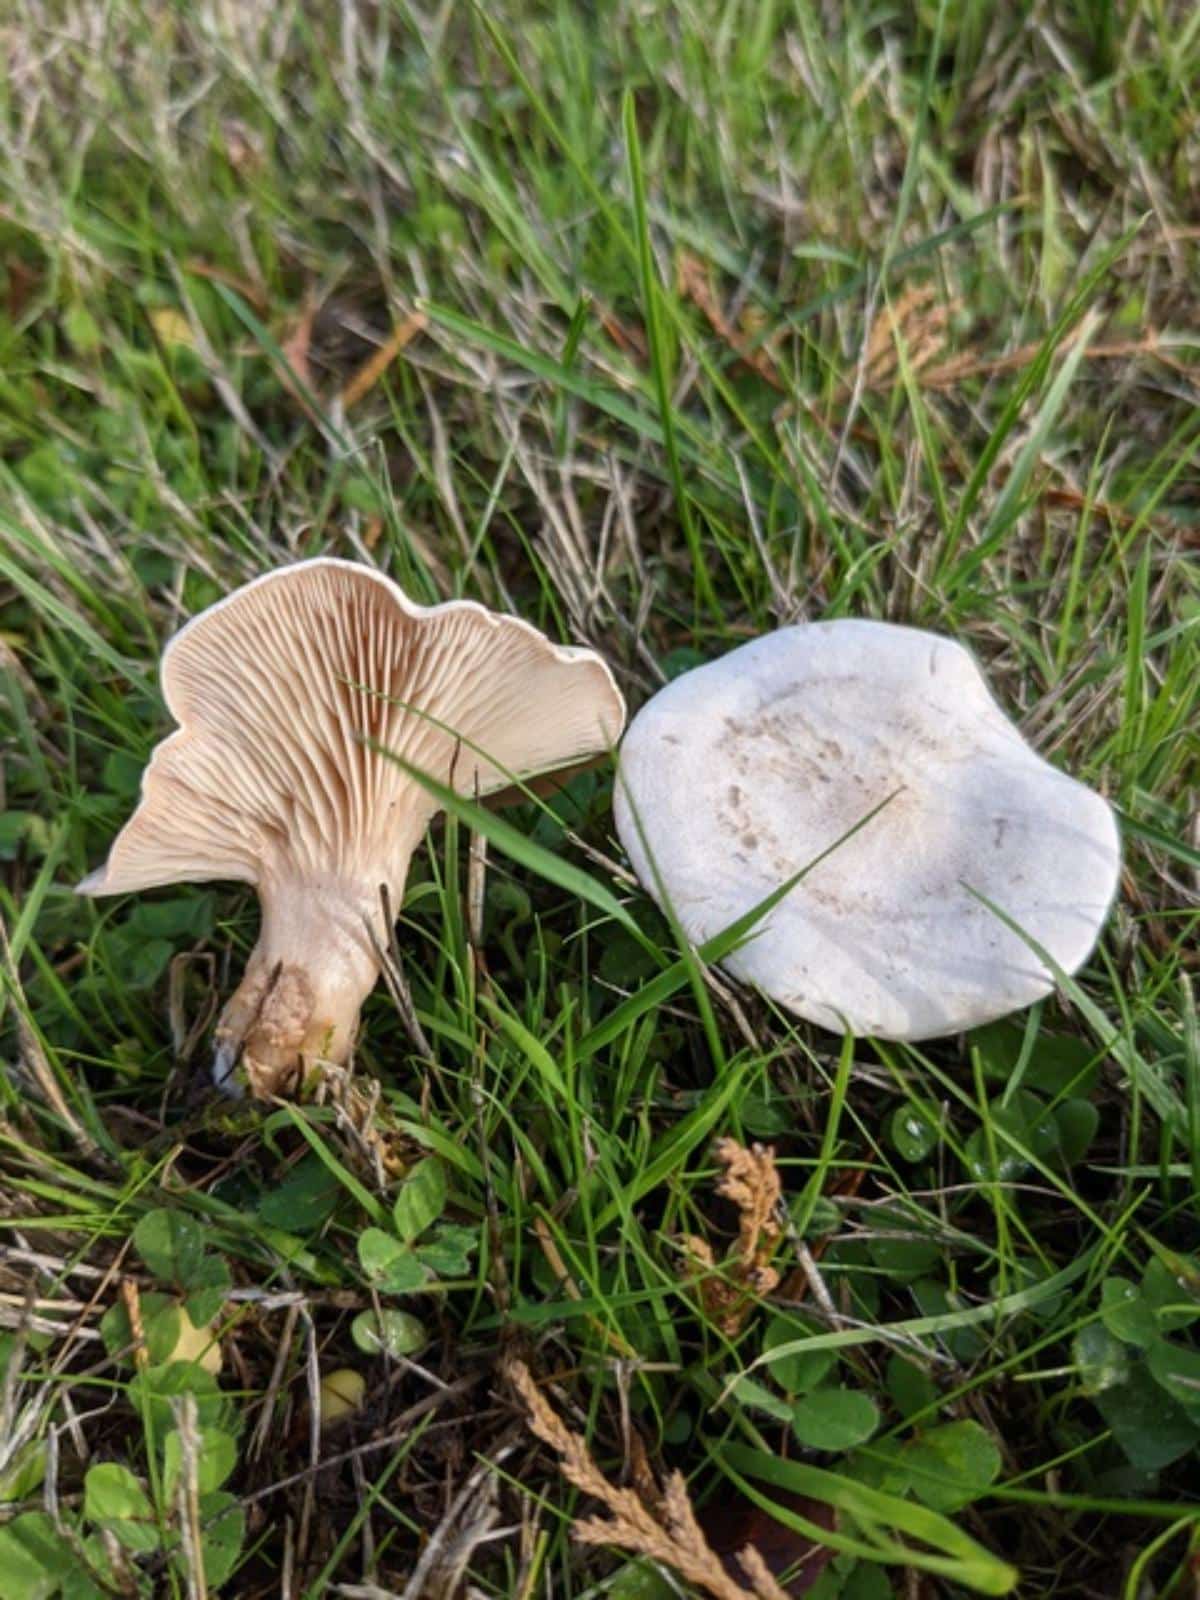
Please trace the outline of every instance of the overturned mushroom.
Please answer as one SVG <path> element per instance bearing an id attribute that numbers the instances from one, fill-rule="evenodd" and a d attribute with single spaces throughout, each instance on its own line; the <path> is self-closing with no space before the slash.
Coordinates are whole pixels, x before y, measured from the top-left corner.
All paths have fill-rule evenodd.
<path id="1" fill-rule="evenodd" d="M 157 748 L 143 778 L 141 803 L 113 845 L 107 864 L 78 887 L 90 896 L 123 893 L 182 881 L 239 880 L 256 886 L 263 911 L 260 936 L 241 983 L 217 1022 L 215 1076 L 224 1084 L 241 1056 L 254 1093 L 276 1093 L 315 1061 L 344 1061 L 354 1041 L 361 1005 L 378 979 L 385 936 L 380 891 L 398 908 L 413 851 L 440 806 L 404 765 L 470 797 L 494 793 L 513 781 L 560 768 L 612 747 L 624 723 L 624 704 L 605 664 L 591 651 L 557 646 L 530 625 L 463 600 L 422 608 L 370 567 L 322 558 L 267 573 L 199 614 L 168 643 L 162 662 L 162 692 L 179 728 Z"/>
<path id="2" fill-rule="evenodd" d="M 1113 899 L 1119 871 L 1119 840 L 1113 813 L 1101 797 L 1039 759 L 994 700 L 972 656 L 955 642 L 923 631 L 868 621 L 840 620 L 779 629 L 673 681 L 636 715 L 622 745 L 614 805 L 618 832 L 640 879 L 654 897 L 669 900 L 688 938 L 702 944 L 828 851 L 722 964 L 796 1013 L 835 1031 L 913 1040 L 954 1033 L 1025 1006 L 1052 991 L 1054 978 L 1027 943 L 983 902 L 991 902 L 1070 974 L 1088 958 Z"/>

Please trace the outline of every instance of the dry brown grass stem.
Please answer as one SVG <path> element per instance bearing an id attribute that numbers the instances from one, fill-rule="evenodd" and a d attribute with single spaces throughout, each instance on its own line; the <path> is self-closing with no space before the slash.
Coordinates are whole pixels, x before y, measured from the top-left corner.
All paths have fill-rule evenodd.
<path id="1" fill-rule="evenodd" d="M 688 1583 L 718 1600 L 778 1600 L 782 1592 L 757 1551 L 750 1547 L 738 1557 L 753 1586 L 746 1590 L 731 1577 L 699 1527 L 683 1475 L 677 1471 L 669 1475 L 654 1506 L 633 1489 L 611 1485 L 595 1462 L 583 1438 L 571 1430 L 546 1399 L 522 1361 L 509 1361 L 505 1373 L 524 1405 L 531 1432 L 558 1454 L 561 1473 L 574 1487 L 603 1504 L 608 1517 L 591 1516 L 575 1521 L 572 1532 L 581 1543 L 614 1546 L 671 1568 Z"/>
<path id="2" fill-rule="evenodd" d="M 703 1309 L 723 1332 L 732 1338 L 740 1330 L 755 1299 L 775 1290 L 781 1277 L 771 1261 L 782 1235 L 781 1209 L 782 1191 L 772 1149 L 756 1144 L 748 1148 L 727 1137 L 716 1142 L 715 1157 L 725 1169 L 716 1186 L 717 1193 L 738 1207 L 739 1237 L 731 1255 L 719 1268 L 709 1242 L 697 1236 L 686 1236 L 683 1241 L 689 1274 L 694 1278 Z"/>

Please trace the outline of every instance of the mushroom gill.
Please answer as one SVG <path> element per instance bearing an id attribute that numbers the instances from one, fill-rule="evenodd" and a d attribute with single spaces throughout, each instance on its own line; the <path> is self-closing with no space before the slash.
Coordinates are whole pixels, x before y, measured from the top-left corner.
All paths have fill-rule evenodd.
<path id="1" fill-rule="evenodd" d="M 260 935 L 243 978 L 217 1022 L 215 1076 L 225 1082 L 240 1057 L 254 1093 L 276 1093 L 317 1060 L 342 1062 L 353 1045 L 361 1006 L 378 978 L 384 937 L 381 890 L 399 907 L 411 856 L 439 804 L 406 766 L 468 796 L 485 796 L 521 779 L 562 768 L 612 747 L 624 726 L 624 704 L 605 663 L 591 651 L 557 646 L 530 625 L 463 600 L 422 608 L 385 576 L 355 563 L 319 558 L 273 571 L 245 585 L 190 621 L 165 648 L 161 675 L 165 703 L 179 727 L 158 746 L 144 775 L 140 805 L 113 844 L 107 863 L 78 886 L 89 896 L 124 893 L 182 881 L 235 880 L 255 885 L 263 911 Z"/>

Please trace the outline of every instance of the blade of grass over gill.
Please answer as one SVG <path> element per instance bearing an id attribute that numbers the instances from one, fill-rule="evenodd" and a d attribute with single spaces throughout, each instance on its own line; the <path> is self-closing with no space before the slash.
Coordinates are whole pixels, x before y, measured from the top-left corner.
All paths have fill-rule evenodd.
<path id="1" fill-rule="evenodd" d="M 1034 358 L 1018 380 L 984 446 L 959 500 L 958 512 L 947 537 L 934 576 L 934 581 L 944 580 L 951 585 L 957 574 L 951 571 L 971 515 L 993 468 L 1028 399 L 1041 385 L 1061 345 L 1079 319 L 1083 316 L 1095 294 L 1143 224 L 1139 220 L 1102 252 L 1046 336 Z"/>
<path id="2" fill-rule="evenodd" d="M 883 1564 L 902 1564 L 949 1579 L 984 1595 L 1010 1594 L 1020 1574 L 939 1513 L 899 1497 L 818 1468 L 732 1442 L 710 1452 L 715 1462 L 727 1471 L 740 1490 L 776 1520 L 824 1543 L 834 1543 L 827 1530 L 815 1527 L 761 1493 L 751 1479 L 830 1505 L 844 1514 L 869 1537 L 865 1547 L 856 1553 Z M 928 1549 L 901 1544 L 880 1531 L 893 1528 L 919 1541 Z"/>
<path id="3" fill-rule="evenodd" d="M 665 1002 L 694 976 L 694 964 L 715 965 L 745 940 L 759 922 L 797 886 L 803 879 L 879 814 L 900 793 L 896 790 L 863 816 L 827 848 L 716 935 L 693 949 L 672 911 L 667 913 L 685 955 L 639 988 L 584 1037 L 576 1047 L 579 1059 L 589 1056 L 628 1030 L 642 1015 Z M 670 898 L 655 865 L 637 810 L 629 796 L 630 807 L 664 904 L 669 906 Z"/>
<path id="4" fill-rule="evenodd" d="M 1132 1041 L 1115 1027 L 1081 986 L 1057 963 L 1052 955 L 1001 908 L 965 881 L 961 886 L 1019 937 L 1053 977 L 1085 1019 L 1101 1044 L 1118 1063 L 1157 1114 L 1167 1130 L 1180 1139 L 1186 1127 L 1185 1107 L 1175 1091 L 1159 1070 L 1139 1054 Z"/>
<path id="5" fill-rule="evenodd" d="M 380 744 L 368 740 L 371 747 L 397 765 L 431 794 L 443 809 L 486 838 L 507 856 L 537 876 L 586 902 L 613 919 L 659 962 L 661 958 L 657 949 L 609 889 L 581 869 L 563 860 L 531 839 L 481 804 L 471 801 Z"/>
<path id="6" fill-rule="evenodd" d="M 644 170 L 633 93 L 627 89 L 621 107 L 629 178 L 631 187 L 646 333 L 653 379 L 658 403 L 663 442 L 678 512 L 691 558 L 696 597 L 719 617 L 720 613 L 681 468 L 675 434 L 674 415 L 667 364 L 667 353 L 659 312 L 661 289 L 655 267 L 647 213 Z"/>

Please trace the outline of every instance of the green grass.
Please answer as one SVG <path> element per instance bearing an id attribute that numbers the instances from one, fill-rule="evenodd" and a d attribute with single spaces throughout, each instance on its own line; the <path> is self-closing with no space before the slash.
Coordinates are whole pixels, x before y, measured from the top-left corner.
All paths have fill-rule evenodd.
<path id="1" fill-rule="evenodd" d="M 851 1600 L 1000 1590 L 1010 1563 L 1027 1595 L 1183 1596 L 1200 1546 L 1200 1355 L 1188 1329 L 1200 1315 L 1200 1030 L 1196 1018 L 1200 757 L 1199 538 L 1200 21 L 1171 0 L 820 7 L 805 0 L 568 4 L 141 7 L 20 0 L 5 20 L 0 142 L 0 1371 L 0 1593 L 65 1594 L 407 1594 L 668 1596 L 650 1567 L 570 1539 L 571 1516 L 592 1511 L 526 1429 L 500 1360 L 520 1355 L 612 1480 L 680 1468 L 717 1534 L 767 1500 L 781 1526 L 838 1504 L 838 1552 L 810 1594 Z M 1026 1017 L 922 1048 L 840 1041 L 796 1023 L 684 952 L 622 865 L 605 767 L 499 818 L 457 806 L 416 862 L 397 937 L 427 1057 L 383 984 L 368 1005 L 358 1067 L 380 1096 L 368 1120 L 338 1101 L 263 1111 L 207 1097 L 207 1026 L 254 942 L 254 897 L 217 885 L 86 903 L 71 886 L 103 857 L 166 723 L 155 676 L 161 644 L 187 616 L 267 566 L 322 551 L 380 564 L 422 602 L 465 594 L 604 652 L 634 708 L 668 676 L 784 622 L 853 614 L 917 623 L 966 641 L 1038 750 L 1118 804 L 1127 854 L 1120 902 L 1091 965 Z M 737 1231 L 712 1152 L 719 1137 L 774 1146 L 790 1219 L 774 1261 L 783 1278 L 729 1330 L 688 1280 L 684 1235 L 726 1257 Z M 169 1351 L 183 1303 L 224 1333 L 221 1392 L 196 1369 L 173 1396 L 159 1366 L 133 1372 L 126 1282 Z M 336 396 L 397 322 L 420 310 L 426 326 L 348 413 Z M 362 1409 L 320 1433 L 310 1419 L 322 1375 L 349 1366 L 367 1382 Z M 420 1319 L 396 1327 L 413 1359 L 363 1353 L 363 1316 L 380 1304 Z M 487 837 L 481 941 L 467 909 L 468 854 Z M 797 1442 L 834 1387 L 854 1427 Z M 422 1250 L 438 1275 L 417 1294 L 397 1288 Z M 288 372 L 308 309 L 307 371 Z"/>

